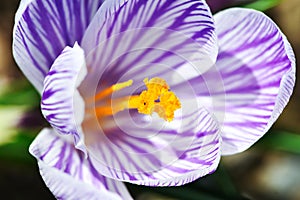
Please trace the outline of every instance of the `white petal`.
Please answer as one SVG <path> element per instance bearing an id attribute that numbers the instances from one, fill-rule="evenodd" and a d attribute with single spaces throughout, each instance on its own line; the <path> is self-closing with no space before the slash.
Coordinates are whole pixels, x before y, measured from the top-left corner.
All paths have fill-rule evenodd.
<path id="1" fill-rule="evenodd" d="M 243 151 L 248 148 L 267 132 L 271 126 L 276 120 L 286 105 L 292 93 L 295 80 L 295 58 L 291 47 L 286 38 L 273 21 L 261 12 L 248 9 L 235 8 L 226 10 L 215 15 L 216 27 L 216 31 L 219 39 L 220 49 L 216 65 L 222 77 L 224 85 L 226 98 L 225 115 L 222 134 L 223 144 L 222 150 L 224 154 L 232 154 Z"/>
<path id="2" fill-rule="evenodd" d="M 27 77 L 38 90 L 40 93 L 43 87 L 43 81 L 53 62 L 63 49 L 66 46 L 73 46 L 76 40 L 80 43 L 83 35 L 86 29 L 103 0 L 63 0 L 59 1 L 31 0 L 22 0 L 15 17 L 15 23 L 13 33 L 13 55 L 18 65 Z"/>
<path id="3" fill-rule="evenodd" d="M 72 199 L 101 200 L 106 199 L 110 200 L 132 199 L 126 188 L 122 183 L 105 177 L 97 173 L 89 160 L 85 159 L 83 153 L 75 149 L 72 143 L 68 141 L 72 138 L 58 136 L 52 129 L 43 129 L 41 132 L 30 146 L 30 152 L 38 161 L 41 175 L 46 184 L 54 195 L 59 199 L 74 200 Z"/>
<path id="4" fill-rule="evenodd" d="M 83 120 L 85 112 L 85 107 L 84 102 L 79 93 L 77 88 L 87 73 L 85 62 L 84 53 L 77 43 L 72 48 L 67 46 L 54 62 L 44 81 L 44 88 L 42 94 L 41 106 L 42 112 L 45 117 L 52 126 L 54 128 L 61 134 L 70 134 L 74 136 L 75 143 L 77 148 L 85 151 L 84 139 L 81 124 Z"/>

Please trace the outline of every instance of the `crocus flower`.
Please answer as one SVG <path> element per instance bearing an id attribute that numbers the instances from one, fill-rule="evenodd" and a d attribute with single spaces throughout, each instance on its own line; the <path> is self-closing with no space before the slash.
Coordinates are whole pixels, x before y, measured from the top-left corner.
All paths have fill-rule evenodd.
<path id="1" fill-rule="evenodd" d="M 37 159 L 41 174 L 47 186 L 58 199 L 132 199 L 122 181 L 150 186 L 178 186 L 192 181 L 216 170 L 221 155 L 234 154 L 245 150 L 263 136 L 278 117 L 289 100 L 295 80 L 295 60 L 291 47 L 286 38 L 274 23 L 262 13 L 252 10 L 235 8 L 218 13 L 213 18 L 205 1 L 197 0 L 59 0 L 22 0 L 16 15 L 13 36 L 13 51 L 16 62 L 27 77 L 41 94 L 41 108 L 43 114 L 53 128 L 44 128 L 31 145 L 30 151 Z"/>

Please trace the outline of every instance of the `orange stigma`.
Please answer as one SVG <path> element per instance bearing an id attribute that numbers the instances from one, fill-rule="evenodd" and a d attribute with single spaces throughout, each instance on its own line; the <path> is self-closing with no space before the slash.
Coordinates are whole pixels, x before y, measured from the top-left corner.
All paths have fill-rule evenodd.
<path id="1" fill-rule="evenodd" d="M 142 114 L 146 114 L 150 115 L 154 112 L 158 114 L 158 116 L 169 122 L 174 119 L 174 113 L 177 109 L 181 108 L 181 104 L 178 98 L 175 93 L 171 91 L 168 85 L 165 80 L 157 77 L 148 80 L 148 78 L 143 79 L 147 89 L 143 91 L 138 95 L 123 97 L 113 100 L 113 105 L 104 105 L 97 106 L 95 110 L 98 118 L 99 118 L 117 113 L 126 109 L 137 109 L 138 112 Z M 108 88 L 103 90 L 96 95 L 95 96 L 95 101 L 102 100 L 113 93 L 124 88 L 131 86 L 133 82 L 132 80 L 129 80 L 125 82 L 118 83 Z"/>

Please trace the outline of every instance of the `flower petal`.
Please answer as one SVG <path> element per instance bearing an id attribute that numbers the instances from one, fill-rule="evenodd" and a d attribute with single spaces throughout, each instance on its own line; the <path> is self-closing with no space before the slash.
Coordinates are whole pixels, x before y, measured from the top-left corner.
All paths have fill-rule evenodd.
<path id="1" fill-rule="evenodd" d="M 108 84 L 115 84 L 125 73 L 135 81 L 139 82 L 145 78 L 147 74 L 157 75 L 161 73 L 165 73 L 171 69 L 186 70 L 186 68 L 180 69 L 184 63 L 189 63 L 192 72 L 189 74 L 194 76 L 206 70 L 214 64 L 217 56 L 217 47 L 213 20 L 209 9 L 204 1 L 196 0 L 177 0 L 173 1 L 163 0 L 143 1 L 145 0 L 130 0 L 126 1 L 116 0 L 111 0 L 104 3 L 95 16 L 84 36 L 82 42 L 82 46 L 87 54 L 87 64 L 93 71 L 97 71 L 97 77 L 104 78 L 102 81 Z M 87 78 L 94 81 L 90 84 L 95 83 L 93 78 Z"/>
<path id="2" fill-rule="evenodd" d="M 176 186 L 184 184 L 211 173 L 217 168 L 220 157 L 220 143 L 217 122 L 203 109 L 194 109 L 192 106 L 186 109 L 190 111 L 189 112 L 175 118 L 172 122 L 165 122 L 160 118 L 155 115 L 151 116 L 142 116 L 134 112 L 122 112 L 114 116 L 114 121 L 116 125 L 110 128 L 105 127 L 103 132 L 98 131 L 93 134 L 89 133 L 87 135 L 86 142 L 91 160 L 97 170 L 102 174 L 111 178 L 132 183 L 153 186 Z"/>
<path id="3" fill-rule="evenodd" d="M 16 62 L 27 77 L 38 90 L 41 91 L 43 87 L 43 81 L 50 68 L 51 65 L 57 56 L 58 56 L 65 46 L 71 46 L 76 41 L 80 42 L 86 28 L 89 24 L 97 10 L 104 0 L 64 0 L 60 1 L 30 0 L 22 0 L 19 8 L 16 14 L 13 35 L 13 52 Z"/>
<path id="4" fill-rule="evenodd" d="M 73 144 L 69 142 L 67 137 L 63 138 L 55 133 L 55 131 L 50 129 L 43 129 L 31 145 L 30 148 L 30 152 L 38 161 L 41 175 L 46 184 L 54 195 L 59 199 L 96 199 L 109 199 L 113 200 L 122 199 L 132 199 L 123 183 L 105 177 L 97 173 L 89 160 L 85 159 L 82 153 L 74 148 Z"/>
<path id="5" fill-rule="evenodd" d="M 61 134 L 72 134 L 77 148 L 85 151 L 84 141 L 81 126 L 84 116 L 84 102 L 79 93 L 77 88 L 85 76 L 86 74 L 86 69 L 84 53 L 77 43 L 75 43 L 74 48 L 66 47 L 54 62 L 44 81 L 44 88 L 42 94 L 41 107 L 43 115 L 57 132 Z"/>
<path id="6" fill-rule="evenodd" d="M 216 65 L 219 70 L 223 80 L 226 96 L 226 101 L 225 116 L 222 134 L 223 144 L 222 148 L 223 154 L 232 154 L 243 151 L 249 147 L 267 132 L 278 117 L 288 102 L 292 92 L 295 81 L 295 58 L 291 47 L 286 38 L 273 21 L 260 12 L 248 9 L 234 8 L 216 14 L 215 18 L 220 47 Z"/>

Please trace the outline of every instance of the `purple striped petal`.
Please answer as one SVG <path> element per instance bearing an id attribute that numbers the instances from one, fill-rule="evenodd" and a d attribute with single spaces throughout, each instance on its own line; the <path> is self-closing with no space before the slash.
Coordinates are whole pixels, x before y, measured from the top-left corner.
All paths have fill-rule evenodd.
<path id="1" fill-rule="evenodd" d="M 58 136 L 55 131 L 50 129 L 43 129 L 41 132 L 33 142 L 30 147 L 30 152 L 38 161 L 41 175 L 46 184 L 57 199 L 64 199 L 69 200 L 82 199 L 91 200 L 89 199 L 101 200 L 105 199 L 110 200 L 132 199 L 123 183 L 105 177 L 96 172 L 94 167 L 88 159 L 85 159 L 83 153 L 75 149 L 73 143 L 68 140 L 72 138 Z"/>
<path id="2" fill-rule="evenodd" d="M 243 151 L 249 147 L 267 132 L 278 117 L 288 102 L 292 92 L 295 80 L 295 58 L 291 47 L 286 38 L 273 21 L 260 12 L 252 10 L 235 8 L 224 11 L 215 15 L 215 18 L 220 48 L 216 65 L 219 70 L 223 80 L 226 96 L 225 118 L 223 126 L 222 137 L 223 141 L 222 150 L 222 154 L 232 154 Z"/>
<path id="3" fill-rule="evenodd" d="M 209 9 L 204 1 L 196 0 L 177 0 L 173 1 L 163 0 L 143 1 L 145 0 L 130 0 L 126 1 L 116 0 L 111 0 L 104 3 L 95 16 L 83 38 L 82 45 L 83 49 L 87 52 L 87 64 L 93 71 L 97 71 L 97 78 L 104 78 L 99 83 L 114 84 L 125 75 L 136 82 L 140 82 L 146 77 L 150 75 L 155 76 L 159 76 L 172 70 L 179 69 L 183 71 L 191 70 L 190 76 L 194 76 L 206 70 L 214 64 L 217 56 L 217 47 L 213 20 Z M 91 85 L 95 83 L 95 78 L 87 78 L 91 80 Z M 187 62 L 189 66 L 184 66 Z"/>
<path id="4" fill-rule="evenodd" d="M 63 0 L 59 1 L 49 0 L 37 0 L 33 1 L 27 0 L 22 0 L 19 8 L 16 14 L 13 36 L 13 52 L 16 62 L 27 77 L 38 90 L 41 91 L 43 87 L 43 81 L 51 66 L 56 57 L 58 56 L 65 46 L 72 46 L 76 40 L 79 44 L 86 29 L 103 0 Z"/>
<path id="5" fill-rule="evenodd" d="M 102 174 L 108 177 L 119 180 L 133 183 L 151 186 L 176 186 L 184 184 L 211 173 L 217 168 L 220 157 L 220 143 L 217 122 L 202 108 L 196 110 L 192 103 L 190 107 L 184 106 L 189 111 L 181 115 L 176 115 L 175 119 L 171 122 L 165 122 L 155 115 L 151 116 L 142 116 L 133 111 L 119 113 L 115 115 L 113 120 L 115 125 L 108 129 L 107 124 L 103 124 L 104 132 L 87 133 L 86 142 L 91 160 L 97 170 Z"/>
<path id="6" fill-rule="evenodd" d="M 81 126 L 84 116 L 84 102 L 79 93 L 77 88 L 86 75 L 86 69 L 84 53 L 77 43 L 75 43 L 74 48 L 66 47 L 54 62 L 44 81 L 44 88 L 42 93 L 41 108 L 43 114 L 48 121 L 57 132 L 61 134 L 72 134 L 77 148 L 85 151 L 84 141 Z"/>

